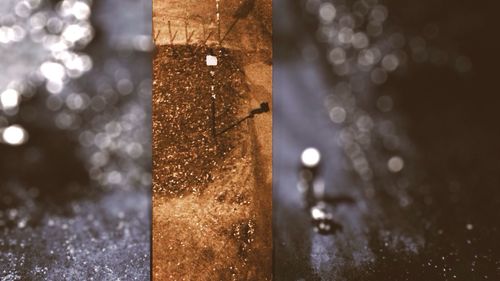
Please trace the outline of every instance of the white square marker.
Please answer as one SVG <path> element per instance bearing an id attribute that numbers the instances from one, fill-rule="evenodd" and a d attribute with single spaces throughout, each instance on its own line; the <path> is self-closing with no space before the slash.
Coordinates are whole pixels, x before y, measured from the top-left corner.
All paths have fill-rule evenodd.
<path id="1" fill-rule="evenodd" d="M 216 56 L 208 55 L 206 57 L 206 65 L 209 66 L 217 66 L 217 58 Z"/>

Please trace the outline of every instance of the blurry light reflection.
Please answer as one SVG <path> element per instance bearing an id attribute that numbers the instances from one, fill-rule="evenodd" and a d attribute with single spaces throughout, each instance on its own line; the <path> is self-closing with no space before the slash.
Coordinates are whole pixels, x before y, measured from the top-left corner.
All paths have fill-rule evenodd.
<path id="1" fill-rule="evenodd" d="M 46 91 L 56 94 L 61 93 L 68 79 L 79 77 L 92 68 L 92 61 L 86 54 L 73 52 L 84 47 L 93 39 L 93 29 L 89 23 L 90 11 L 90 2 L 85 0 L 66 0 L 58 2 L 56 10 L 51 10 L 48 2 L 41 0 L 25 0 L 23 1 L 2 1 L 0 8 L 2 15 L 0 31 L 0 49 L 5 55 L 1 55 L 0 59 L 6 63 L 6 75 L 0 79 L 0 105 L 4 113 L 11 115 L 17 113 L 23 96 L 27 98 L 32 97 L 30 93 L 25 93 L 23 87 L 11 89 L 7 86 L 12 83 L 25 84 L 36 83 L 40 79 L 46 80 Z M 70 114 L 61 114 L 55 119 L 59 127 L 69 128 L 74 121 Z M 47 107 L 52 110 L 58 110 L 60 106 L 56 99 L 47 100 Z M 79 110 L 75 104 L 71 103 L 70 109 Z M 38 76 L 32 75 L 38 71 Z"/>
<path id="2" fill-rule="evenodd" d="M 2 132 L 2 138 L 5 143 L 12 145 L 20 145 L 26 142 L 28 138 L 28 135 L 26 131 L 21 126 L 17 125 L 11 125 L 11 126 L 4 128 Z"/>
<path id="3" fill-rule="evenodd" d="M 101 1 L 91 9 L 92 0 L 0 0 L 0 60 L 4 68 L 0 80 L 0 141 L 3 163 L 1 179 L 0 225 L 3 235 L 0 240 L 5 249 L 0 255 L 0 263 L 7 265 L 3 277 L 26 280 L 88 280 L 96 268 L 105 262 L 107 266 L 102 278 L 146 279 L 150 272 L 145 270 L 149 261 L 149 239 L 144 227 L 148 222 L 148 191 L 151 183 L 149 142 L 150 130 L 147 125 L 151 91 L 150 56 L 147 52 L 151 49 L 150 22 L 135 13 L 123 12 L 132 10 L 147 13 L 147 5 L 132 0 L 122 1 L 117 5 Z M 126 28 L 120 35 L 135 47 L 125 52 L 116 48 L 113 36 L 124 23 L 135 26 L 135 33 Z M 96 48 L 86 48 L 95 35 L 90 21 L 91 13 L 101 32 L 99 40 L 94 41 Z M 108 249 L 120 249 L 124 245 L 137 249 L 127 255 L 128 265 L 122 266 L 123 253 Z M 68 261 L 82 267 L 80 271 L 66 270 L 59 265 Z M 29 267 L 35 263 L 39 265 L 34 269 Z M 42 239 L 32 240 L 33 235 Z M 46 268 L 57 268 L 53 272 Z"/>

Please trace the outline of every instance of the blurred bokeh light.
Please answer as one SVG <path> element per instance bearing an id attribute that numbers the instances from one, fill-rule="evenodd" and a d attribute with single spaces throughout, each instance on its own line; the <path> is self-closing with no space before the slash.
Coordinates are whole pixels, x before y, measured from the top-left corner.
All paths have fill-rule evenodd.
<path id="1" fill-rule="evenodd" d="M 0 247 L 1 280 L 144 280 L 149 278 L 151 158 L 150 144 L 151 64 L 151 4 L 146 1 L 36 0 L 9 0 L 0 2 L 0 59 L 3 69 L 0 79 Z"/>

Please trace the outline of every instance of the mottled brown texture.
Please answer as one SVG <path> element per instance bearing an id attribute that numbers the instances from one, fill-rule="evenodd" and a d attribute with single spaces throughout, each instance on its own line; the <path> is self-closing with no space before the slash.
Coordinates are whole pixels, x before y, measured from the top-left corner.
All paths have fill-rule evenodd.
<path id="1" fill-rule="evenodd" d="M 272 18 L 272 1 L 270 0 L 257 0 L 257 3 L 256 8 L 258 17 L 260 20 L 266 31 L 270 34 L 272 34 L 272 25 L 273 27 Z"/>
<path id="2" fill-rule="evenodd" d="M 153 164 L 154 170 L 153 179 L 153 187 L 155 192 L 175 196 L 191 193 L 201 193 L 208 183 L 213 182 L 214 178 L 213 172 L 220 166 L 221 162 L 234 147 L 237 135 L 233 134 L 222 134 L 214 138 L 211 132 L 211 113 L 212 95 L 216 96 L 215 100 L 216 114 L 215 119 L 216 131 L 219 132 L 237 121 L 238 111 L 245 97 L 245 86 L 242 82 L 244 73 L 237 67 L 237 62 L 228 50 L 222 49 L 179 45 L 181 46 L 159 46 L 154 59 L 153 108 Z M 219 56 L 219 67 L 207 67 L 205 61 L 206 56 L 210 51 Z"/>
<path id="3" fill-rule="evenodd" d="M 248 15 L 238 21 L 221 46 L 217 45 L 215 18 L 215 1 L 189 1 L 170 0 L 154 2 L 154 21 L 155 32 L 160 32 L 156 40 L 157 51 L 154 63 L 153 114 L 153 157 L 154 161 L 153 226 L 153 254 L 152 275 L 154 280 L 272 280 L 272 251 L 271 214 L 272 210 L 271 143 L 272 116 L 270 112 L 256 115 L 218 137 L 216 145 L 211 134 L 211 113 L 210 86 L 215 84 L 217 117 L 216 122 L 217 132 L 245 116 L 263 102 L 268 102 L 272 111 L 272 52 L 270 31 L 265 29 L 261 21 L 258 2 Z M 221 1 L 221 31 L 227 31 L 233 20 L 233 15 L 242 1 Z M 206 67 L 205 58 L 208 53 L 218 56 L 218 66 Z M 170 20 L 175 39 L 171 41 L 167 25 Z M 186 34 L 193 33 L 191 40 L 186 45 Z M 202 38 L 211 32 L 211 37 L 205 42 Z M 214 79 L 210 73 L 211 68 L 215 73 Z"/>

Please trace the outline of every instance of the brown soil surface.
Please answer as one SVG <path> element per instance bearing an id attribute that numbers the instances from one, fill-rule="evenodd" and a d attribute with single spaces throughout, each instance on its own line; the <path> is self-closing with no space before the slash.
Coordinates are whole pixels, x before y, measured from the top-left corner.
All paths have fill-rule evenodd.
<path id="1" fill-rule="evenodd" d="M 236 58 L 224 49 L 209 49 L 219 56 L 219 67 L 206 67 L 205 56 L 209 51 L 208 47 L 182 46 L 159 46 L 154 61 L 154 68 L 155 78 L 153 88 L 155 94 L 153 100 L 153 124 L 155 137 L 153 142 L 154 160 L 154 182 L 153 187 L 155 192 L 176 196 L 183 195 L 187 193 L 200 194 L 207 185 L 214 181 L 212 173 L 232 151 L 237 144 L 237 139 L 241 137 L 241 132 L 220 134 L 215 139 L 212 135 L 212 95 L 215 95 L 216 120 L 215 127 L 217 133 L 236 122 L 240 112 L 246 101 L 247 90 L 243 83 L 244 75 L 238 68 Z"/>
<path id="2" fill-rule="evenodd" d="M 154 1 L 154 25 L 156 30 L 161 30 L 154 62 L 153 101 L 153 280 L 271 280 L 272 250 L 271 216 L 272 200 L 271 156 L 272 152 L 272 116 L 270 112 L 256 115 L 230 130 L 213 138 L 211 127 L 212 121 L 211 95 L 215 93 L 216 131 L 220 132 L 246 115 L 262 102 L 268 102 L 272 111 L 272 56 L 270 30 L 263 24 L 262 11 L 268 11 L 258 2 L 247 18 L 239 20 L 220 47 L 216 45 L 215 37 L 205 44 L 195 36 L 203 34 L 202 16 L 215 18 L 215 1 Z M 221 1 L 221 30 L 226 31 L 231 23 L 232 16 L 240 5 L 240 1 Z M 217 55 L 218 64 L 215 68 L 206 66 L 205 59 L 207 54 Z M 183 18 L 189 21 L 188 35 L 195 31 L 191 41 L 186 45 Z M 170 43 L 167 24 L 170 19 L 172 28 L 179 34 L 174 41 Z"/>

